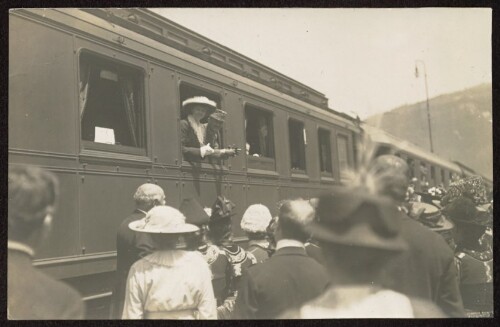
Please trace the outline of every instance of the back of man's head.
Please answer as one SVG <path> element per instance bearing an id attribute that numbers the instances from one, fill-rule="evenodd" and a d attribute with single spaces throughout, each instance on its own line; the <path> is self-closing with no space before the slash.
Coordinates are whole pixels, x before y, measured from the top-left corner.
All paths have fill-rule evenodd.
<path id="1" fill-rule="evenodd" d="M 149 183 L 145 183 L 138 187 L 134 195 L 134 199 L 136 203 L 137 208 L 143 210 L 148 211 L 156 205 L 165 205 L 165 197 L 163 189 L 159 186 L 155 184 Z"/>
<path id="2" fill-rule="evenodd" d="M 281 205 L 278 220 L 278 226 L 281 232 L 281 238 L 292 239 L 304 242 L 310 237 L 309 233 L 304 231 L 304 227 L 313 221 L 315 216 L 315 210 L 307 200 L 299 199 L 291 200 L 286 201 Z"/>
<path id="3" fill-rule="evenodd" d="M 46 217 L 52 214 L 54 209 L 58 194 L 58 182 L 56 178 L 53 174 L 38 167 L 22 166 L 14 166 L 9 168 L 8 177 L 8 217 L 9 239 L 15 239 L 21 241 L 28 238 L 33 232 L 42 227 Z"/>
<path id="4" fill-rule="evenodd" d="M 377 193 L 381 195 L 387 196 L 399 202 L 404 201 L 409 183 L 409 168 L 405 160 L 393 155 L 383 155 L 376 158 L 371 164 L 369 168 L 369 174 L 373 177 Z"/>

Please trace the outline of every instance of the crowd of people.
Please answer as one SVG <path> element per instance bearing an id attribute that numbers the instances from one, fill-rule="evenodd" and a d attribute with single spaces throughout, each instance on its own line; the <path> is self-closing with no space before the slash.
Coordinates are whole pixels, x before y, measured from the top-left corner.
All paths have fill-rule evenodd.
<path id="1" fill-rule="evenodd" d="M 177 209 L 167 205 L 164 192 L 158 185 L 147 183 L 139 186 L 134 196 L 136 209 L 117 229 L 117 269 L 111 304 L 111 319 L 256 319 L 493 317 L 492 202 L 488 198 L 482 178 L 474 176 L 451 183 L 448 189 L 416 203 L 411 186 L 406 161 L 394 156 L 384 155 L 374 159 L 361 179 L 314 199 L 284 199 L 277 204 L 277 215 L 273 217 L 270 209 L 261 204 L 250 204 L 241 217 L 240 226 L 249 239 L 245 249 L 233 241 L 232 227 L 237 219 L 234 202 L 223 196 L 218 196 L 210 208 L 204 208 L 195 198 L 185 198 Z M 84 305 L 77 293 L 63 283 L 51 279 L 32 266 L 33 253 L 49 230 L 58 192 L 57 181 L 52 174 L 39 168 L 16 166 L 9 169 L 8 256 L 8 314 L 10 319 L 79 319 L 84 317 Z"/>

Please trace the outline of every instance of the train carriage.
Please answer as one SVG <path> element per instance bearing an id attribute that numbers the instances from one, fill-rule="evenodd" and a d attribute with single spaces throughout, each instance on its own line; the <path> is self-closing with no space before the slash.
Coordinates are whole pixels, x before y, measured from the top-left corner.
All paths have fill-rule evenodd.
<path id="1" fill-rule="evenodd" d="M 375 156 L 386 154 L 391 154 L 396 155 L 406 160 L 410 168 L 410 177 L 418 179 L 417 187 L 418 191 L 422 191 L 422 182 L 428 183 L 428 187 L 438 186 L 441 185 L 446 188 L 455 180 L 473 175 L 480 175 L 472 169 L 459 162 L 455 161 L 446 160 L 437 155 L 424 150 L 418 146 L 407 141 L 398 138 L 384 131 L 369 125 L 363 124 L 362 126 L 363 132 L 368 134 L 376 147 Z M 491 190 L 493 185 L 492 181 L 487 178 L 482 176 L 487 185 Z"/>
<path id="2" fill-rule="evenodd" d="M 247 206 L 254 203 L 264 203 L 275 214 L 277 200 L 296 196 L 311 197 L 340 183 L 348 169 L 355 166 L 355 142 L 361 131 L 357 121 L 328 109 L 327 99 L 320 93 L 273 70 L 205 38 L 147 10 L 136 9 L 20 9 L 11 11 L 9 21 L 9 165 L 30 164 L 41 166 L 57 174 L 62 189 L 54 231 L 44 248 L 37 253 L 36 265 L 55 277 L 66 281 L 79 290 L 91 305 L 100 306 L 108 297 L 115 267 L 115 243 L 117 226 L 133 209 L 132 196 L 137 186 L 145 182 L 157 183 L 165 190 L 167 204 L 177 207 L 184 197 L 195 197 L 205 206 L 210 206 L 218 194 L 226 195 L 238 205 L 234 231 L 238 241 L 245 242 L 238 220 Z M 206 95 L 228 114 L 222 132 L 223 146 L 234 144 L 243 149 L 249 142 L 251 151 L 227 160 L 195 163 L 183 160 L 180 142 L 179 121 L 182 117 L 181 102 L 192 95 Z M 258 133 L 266 129 L 265 137 Z"/>

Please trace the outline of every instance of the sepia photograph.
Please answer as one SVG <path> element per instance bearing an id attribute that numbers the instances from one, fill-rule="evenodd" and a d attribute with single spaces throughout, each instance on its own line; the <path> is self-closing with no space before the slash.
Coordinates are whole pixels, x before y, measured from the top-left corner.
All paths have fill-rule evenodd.
<path id="1" fill-rule="evenodd" d="M 225 320 L 409 318 L 494 318 L 493 253 L 492 8 L 11 8 L 8 13 L 8 165 L 7 320 Z"/>

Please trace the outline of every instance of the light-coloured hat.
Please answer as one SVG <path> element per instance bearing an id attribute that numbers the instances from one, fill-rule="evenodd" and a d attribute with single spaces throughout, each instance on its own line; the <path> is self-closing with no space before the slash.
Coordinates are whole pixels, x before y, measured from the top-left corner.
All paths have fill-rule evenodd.
<path id="1" fill-rule="evenodd" d="M 209 115 L 215 111 L 217 106 L 216 102 L 213 101 L 204 96 L 197 96 L 190 98 L 183 101 L 182 104 L 184 110 L 194 104 L 200 104 L 208 107 L 209 111 L 208 115 Z"/>
<path id="2" fill-rule="evenodd" d="M 130 223 L 129 228 L 134 231 L 139 232 L 157 234 L 179 234 L 195 232 L 199 230 L 197 226 L 185 223 L 186 218 L 180 211 L 172 207 L 166 206 L 157 206 L 152 208 L 143 219 Z"/>
<path id="3" fill-rule="evenodd" d="M 265 233 L 268 226 L 272 218 L 271 214 L 269 210 L 265 205 L 259 204 L 253 204 L 247 208 L 242 218 L 240 226 L 244 231 L 252 233 Z"/>

